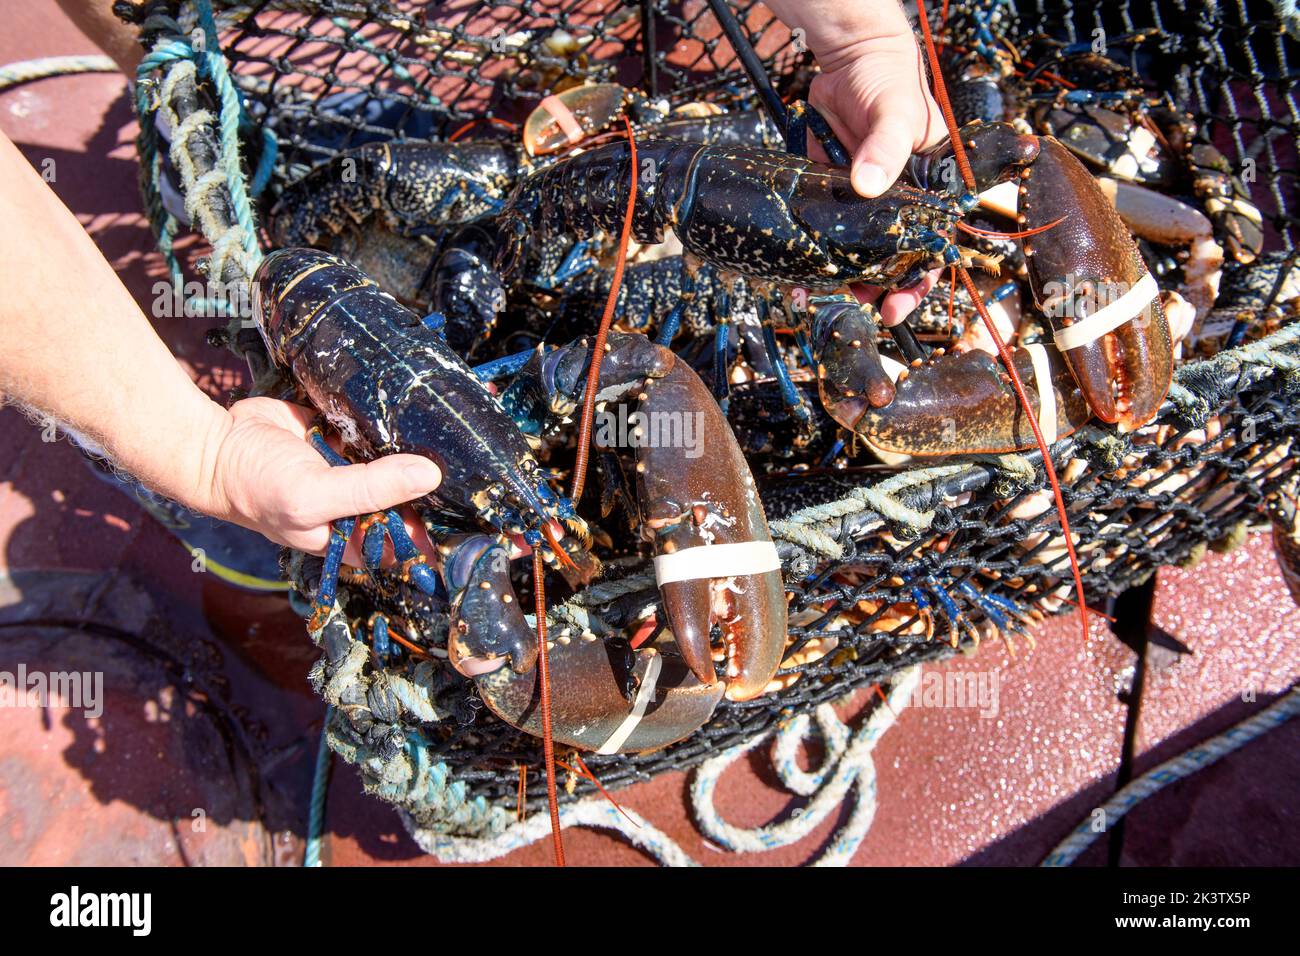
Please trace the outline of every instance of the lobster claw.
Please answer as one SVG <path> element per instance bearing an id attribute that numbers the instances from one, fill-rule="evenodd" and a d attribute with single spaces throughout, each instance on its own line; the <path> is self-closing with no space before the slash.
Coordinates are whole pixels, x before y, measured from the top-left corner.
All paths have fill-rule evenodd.
<path id="1" fill-rule="evenodd" d="M 563 745 L 606 753 L 647 750 L 665 746 L 691 734 L 710 717 L 724 689 L 719 683 L 701 684 L 677 656 L 650 646 L 633 652 L 624 645 L 602 641 L 590 634 L 577 638 L 559 636 L 549 648 L 553 740 Z M 449 538 L 443 564 L 444 579 L 453 596 L 448 658 L 460 673 L 473 679 L 482 701 L 501 719 L 535 736 L 542 736 L 538 644 L 534 629 L 527 623 L 510 581 L 506 548 L 485 535 Z"/>
<path id="2" fill-rule="evenodd" d="M 1136 429 L 1155 416 L 1172 380 L 1173 347 L 1158 288 L 1124 224 L 1088 170 L 1055 139 L 1044 136 L 1036 162 L 1023 178 L 1020 210 L 1025 226 L 1031 230 L 1064 217 L 1058 224 L 1024 243 L 1034 297 L 1056 332 L 1056 340 L 1095 416 L 1124 430 Z M 1100 314 L 1104 309 L 1114 318 L 1102 321 Z"/>
<path id="3" fill-rule="evenodd" d="M 523 132 L 523 145 L 529 156 L 545 156 L 571 148 L 588 136 L 611 126 L 623 112 L 627 101 L 628 91 L 618 84 L 597 83 L 573 87 L 545 98 L 526 120 Z"/>
<path id="4" fill-rule="evenodd" d="M 817 362 L 819 388 L 824 406 L 834 419 L 849 428 L 870 408 L 880 408 L 889 404 L 895 398 L 895 384 L 886 371 L 877 347 L 878 327 L 874 306 L 855 302 L 837 300 L 817 304 L 813 328 L 813 347 Z"/>
<path id="5" fill-rule="evenodd" d="M 1154 417 L 1172 381 L 1173 346 L 1156 285 L 1125 225 L 1091 173 L 1056 138 L 1026 135 L 1007 123 L 973 123 L 960 130 L 977 190 L 985 190 L 1003 181 L 1019 178 L 1019 223 L 1025 232 L 1036 233 L 1022 244 L 1035 301 L 1052 325 L 1056 340 L 1095 416 L 1124 430 L 1136 429 Z M 933 189 L 952 179 L 950 143 L 913 160 L 912 173 Z"/>
<path id="6" fill-rule="evenodd" d="M 663 747 L 689 736 L 711 716 L 724 691 L 721 683 L 701 684 L 677 656 L 649 646 L 628 655 L 603 641 L 589 637 L 557 640 L 548 654 L 552 694 L 552 733 L 556 743 L 606 754 L 645 751 Z M 503 667 L 475 679 L 478 692 L 489 708 L 501 719 L 535 736 L 542 736 L 540 684 L 536 668 L 520 676 Z M 629 685 L 633 688 L 630 702 L 624 692 Z"/>
<path id="7" fill-rule="evenodd" d="M 509 557 L 505 548 L 484 534 L 451 539 L 450 553 L 443 561 L 443 576 L 449 593 L 453 594 L 451 625 L 448 638 L 448 656 L 454 667 L 466 676 L 474 677 L 497 670 L 508 661 L 515 674 L 530 673 L 536 666 L 538 651 L 536 632 L 527 624 L 515 595 L 509 575 Z"/>
<path id="8" fill-rule="evenodd" d="M 607 403 L 595 432 L 596 442 L 606 448 L 629 447 L 635 450 L 638 506 L 643 536 L 654 543 L 656 576 L 668 625 L 682 659 L 701 684 L 720 687 L 714 667 L 713 626 L 719 625 L 725 646 L 725 686 L 730 700 L 751 699 L 763 691 L 779 667 L 786 640 L 786 601 L 781 573 L 752 474 L 727 421 L 712 394 L 687 363 L 639 333 L 609 335 L 600 371 L 598 399 Z M 531 382 L 509 397 L 523 403 L 530 389 L 560 410 L 571 407 L 585 382 L 590 347 L 582 341 L 556 350 L 532 366 Z M 621 421 L 632 428 L 609 427 Z"/>
<path id="9" fill-rule="evenodd" d="M 760 695 L 779 667 L 786 641 L 786 599 L 779 565 L 750 470 L 727 422 L 707 387 L 685 363 L 675 359 L 666 374 L 646 382 L 640 397 L 639 413 L 660 439 L 677 423 L 681 440 L 644 442 L 637 450 L 638 497 L 645 534 L 655 543 L 657 578 L 668 623 L 684 660 L 701 683 L 715 682 L 711 636 L 713 624 L 719 625 L 724 640 L 726 697 L 741 701 Z"/>
<path id="10" fill-rule="evenodd" d="M 921 456 L 948 455 L 956 450 L 998 454 L 1033 447 L 1036 442 L 1030 423 L 998 359 L 978 349 L 973 351 L 936 356 L 918 367 L 905 369 L 893 361 L 888 364 L 899 377 L 896 399 L 884 407 L 868 409 L 858 420 L 840 422 L 865 437 L 872 446 L 886 451 Z M 1057 351 L 1036 344 L 1015 349 L 1012 356 L 1032 411 L 1048 443 L 1073 432 L 1089 419 L 1091 412 Z"/>

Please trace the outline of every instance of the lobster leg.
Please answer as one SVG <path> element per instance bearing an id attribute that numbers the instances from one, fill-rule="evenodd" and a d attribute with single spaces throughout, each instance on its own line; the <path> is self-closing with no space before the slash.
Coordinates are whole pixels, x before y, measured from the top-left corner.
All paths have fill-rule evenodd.
<path id="1" fill-rule="evenodd" d="M 761 323 L 764 346 L 772 366 L 773 373 L 778 383 L 786 406 L 797 421 L 807 425 L 812 422 L 812 413 L 792 380 L 776 341 L 774 324 L 771 314 L 771 304 L 766 297 L 760 296 L 758 300 L 758 310 Z"/>
<path id="2" fill-rule="evenodd" d="M 315 597 L 312 602 L 312 612 L 308 624 L 308 629 L 313 632 L 323 626 L 335 603 L 344 552 L 356 524 L 356 518 L 345 518 L 332 523 L 330 537 Z"/>
<path id="3" fill-rule="evenodd" d="M 363 530 L 362 553 L 367 570 L 373 573 L 380 569 L 383 557 L 383 547 L 385 536 L 391 541 L 402 579 L 430 595 L 438 594 L 437 581 L 424 555 L 413 542 L 401 517 L 394 508 L 357 518 L 350 518 L 333 524 L 325 567 L 329 574 L 330 585 L 326 589 L 326 572 L 322 572 L 322 583 L 316 599 L 314 615 L 327 613 L 333 604 L 344 548 L 359 520 Z M 331 466 L 340 467 L 353 464 L 328 445 L 319 426 L 311 428 L 307 436 L 311 444 Z"/>
<path id="4" fill-rule="evenodd" d="M 696 288 L 695 271 L 683 255 L 681 275 L 681 291 L 679 299 L 661 325 L 655 340 L 661 346 L 669 346 L 679 330 L 683 318 L 690 302 L 694 297 Z"/>
<path id="5" fill-rule="evenodd" d="M 788 126 L 786 132 L 787 151 L 802 158 L 807 158 L 807 134 L 811 132 L 822 146 L 832 166 L 847 167 L 851 163 L 851 157 L 821 113 L 805 100 L 796 100 L 787 108 Z"/>
<path id="6" fill-rule="evenodd" d="M 728 375 L 731 364 L 730 343 L 731 325 L 729 311 L 729 304 L 725 298 L 720 306 L 714 333 L 713 394 L 719 405 L 725 413 L 728 403 L 730 391 Z"/>

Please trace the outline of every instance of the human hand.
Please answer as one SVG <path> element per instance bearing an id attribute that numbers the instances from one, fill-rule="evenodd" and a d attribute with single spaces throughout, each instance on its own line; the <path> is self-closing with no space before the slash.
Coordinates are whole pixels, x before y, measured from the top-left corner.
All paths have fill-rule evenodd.
<path id="1" fill-rule="evenodd" d="M 899 4 L 888 0 L 855 3 L 851 0 L 768 0 L 768 4 L 791 28 L 800 28 L 821 69 L 810 85 L 809 101 L 826 119 L 840 141 L 852 153 L 851 178 L 855 191 L 867 198 L 878 196 L 899 178 L 911 154 L 942 142 L 947 135 L 942 115 L 930 93 L 923 58 L 910 25 Z M 853 290 L 860 300 L 877 306 L 884 326 L 899 325 L 932 288 L 939 274 L 935 270 L 914 287 L 885 294 L 878 287 L 858 286 Z M 819 143 L 809 135 L 809 154 L 813 159 L 828 161 Z"/>
<path id="2" fill-rule="evenodd" d="M 866 197 L 878 196 L 899 178 L 911 154 L 942 142 L 947 134 L 941 113 L 929 91 L 921 54 L 911 30 L 857 39 L 841 47 L 817 56 L 821 71 L 812 81 L 808 101 L 823 114 L 842 143 L 852 152 L 851 178 L 855 191 Z M 819 144 L 813 143 L 810 152 L 824 156 Z"/>
<path id="3" fill-rule="evenodd" d="M 331 467 L 309 443 L 306 436 L 316 416 L 315 411 L 289 403 L 261 397 L 238 401 L 226 412 L 230 423 L 210 440 L 209 488 L 197 509 L 256 531 L 275 542 L 310 553 L 323 554 L 328 544 L 330 521 L 392 508 L 420 497 L 435 489 L 443 477 L 437 465 L 423 456 L 399 454 L 345 467 Z M 428 555 L 434 552 L 426 533 L 409 509 L 403 509 L 404 522 L 416 545 Z M 358 532 L 349 543 L 343 561 L 354 566 L 362 566 Z"/>
<path id="4" fill-rule="evenodd" d="M 812 80 L 809 102 L 822 113 L 842 143 L 852 152 L 851 178 L 855 191 L 868 198 L 881 194 L 899 178 L 911 154 L 942 142 L 947 135 L 941 114 L 928 89 L 915 37 L 909 32 L 866 38 L 818 59 L 823 71 Z M 931 290 L 939 275 L 936 269 L 914 287 L 885 294 L 879 288 L 866 286 L 853 289 L 860 300 L 877 306 L 884 327 L 899 325 Z M 825 158 L 819 143 L 810 142 L 810 155 Z"/>

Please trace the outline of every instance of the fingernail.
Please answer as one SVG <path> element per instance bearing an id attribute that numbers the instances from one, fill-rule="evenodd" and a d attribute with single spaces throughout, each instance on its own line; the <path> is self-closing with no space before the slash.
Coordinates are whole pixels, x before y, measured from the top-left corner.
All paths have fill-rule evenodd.
<path id="1" fill-rule="evenodd" d="M 431 461 L 426 460 L 408 465 L 404 468 L 404 476 L 409 482 L 411 486 L 427 490 L 432 490 L 440 484 L 442 476 L 440 468 Z"/>
<path id="2" fill-rule="evenodd" d="M 877 165 L 866 163 L 856 166 L 852 173 L 852 183 L 856 192 L 867 197 L 874 197 L 885 191 L 888 186 L 888 181 L 885 171 Z"/>

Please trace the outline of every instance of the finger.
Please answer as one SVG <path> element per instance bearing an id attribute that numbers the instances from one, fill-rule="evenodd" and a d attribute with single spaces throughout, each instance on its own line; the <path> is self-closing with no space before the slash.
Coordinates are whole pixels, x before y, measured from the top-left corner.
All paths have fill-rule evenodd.
<path id="1" fill-rule="evenodd" d="M 872 123 L 865 138 L 858 147 L 853 158 L 851 178 L 855 191 L 868 198 L 878 196 L 889 188 L 899 177 L 910 155 L 915 137 L 908 122 L 892 116 L 886 116 Z"/>
<path id="2" fill-rule="evenodd" d="M 408 534 L 417 548 L 431 560 L 434 556 L 434 547 L 423 524 L 410 507 L 403 507 L 398 511 Z M 353 532 L 345 549 L 343 561 L 348 566 L 361 567 L 365 564 L 361 549 L 361 545 L 364 535 L 359 527 Z M 396 564 L 396 557 L 390 540 L 386 535 L 381 566 L 387 568 Z"/>
<path id="3" fill-rule="evenodd" d="M 807 157 L 812 161 L 828 165 L 830 164 L 830 160 L 821 144 L 809 130 L 806 134 L 806 145 Z"/>
<path id="4" fill-rule="evenodd" d="M 814 93 L 809 99 L 809 105 L 816 109 L 826 121 L 838 141 L 848 150 L 858 143 L 858 138 L 840 118 L 829 105 L 822 102 Z M 814 161 L 830 165 L 830 160 L 816 135 L 809 129 L 806 134 L 808 145 L 808 157 Z"/>
<path id="5" fill-rule="evenodd" d="M 441 481 L 441 471 L 435 463 L 422 456 L 400 454 L 387 456 L 367 463 L 334 468 L 326 467 L 305 476 L 299 496 L 302 501 L 309 502 L 320 523 L 384 510 L 419 498 L 435 489 Z"/>
<path id="6" fill-rule="evenodd" d="M 915 310 L 937 282 L 939 270 L 928 271 L 920 282 L 911 288 L 893 291 L 886 295 L 879 307 L 882 324 L 888 328 L 900 324 Z"/>
<path id="7" fill-rule="evenodd" d="M 849 284 L 849 288 L 860 304 L 875 306 L 883 294 L 884 290 L 878 286 L 855 282 Z"/>

